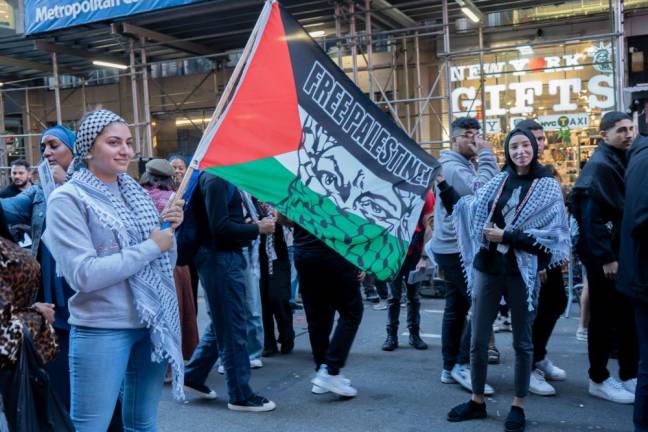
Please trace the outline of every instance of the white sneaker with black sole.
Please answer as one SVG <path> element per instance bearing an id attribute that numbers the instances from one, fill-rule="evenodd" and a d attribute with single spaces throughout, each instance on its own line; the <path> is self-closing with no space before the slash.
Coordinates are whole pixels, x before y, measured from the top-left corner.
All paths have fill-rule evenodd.
<path id="1" fill-rule="evenodd" d="M 638 378 L 632 378 L 634 379 L 624 380 L 626 381 L 621 381 L 623 388 L 634 395 L 636 393 L 637 379 Z"/>
<path id="2" fill-rule="evenodd" d="M 274 410 L 276 408 L 276 404 L 266 398 L 259 395 L 254 395 L 245 401 L 233 403 L 228 403 L 228 407 L 230 410 L 244 412 L 265 412 Z"/>
<path id="3" fill-rule="evenodd" d="M 311 381 L 311 383 L 320 388 L 345 397 L 355 397 L 357 394 L 357 390 L 350 385 L 350 381 L 344 378 L 342 374 L 334 375 L 330 375 L 326 366 L 322 365 L 316 375 Z"/>
<path id="4" fill-rule="evenodd" d="M 469 366 L 465 365 L 460 365 L 456 364 L 453 368 L 451 372 L 451 377 L 465 389 L 472 393 L 471 372 Z M 489 396 L 493 395 L 495 392 L 492 386 L 485 384 L 484 389 L 484 395 Z"/>
<path id="5" fill-rule="evenodd" d="M 543 372 L 545 379 L 549 381 L 562 381 L 566 379 L 566 371 L 554 365 L 552 361 L 545 358 L 545 359 L 536 363 L 535 366 L 538 369 Z"/>
<path id="6" fill-rule="evenodd" d="M 263 363 L 261 359 L 255 359 L 250 361 L 250 368 L 253 369 L 263 368 Z"/>
<path id="7" fill-rule="evenodd" d="M 316 385 L 313 385 L 311 391 L 314 394 L 318 395 L 330 393 L 330 391 L 320 387 Z M 343 378 L 343 382 L 347 385 L 351 386 L 351 380 L 347 378 Z"/>
<path id="8" fill-rule="evenodd" d="M 594 396 L 597 397 L 614 402 L 622 404 L 630 404 L 634 403 L 635 395 L 624 388 L 623 384 L 612 377 L 608 377 L 603 383 L 596 383 L 590 380 L 589 385 L 589 393 Z"/>
<path id="9" fill-rule="evenodd" d="M 554 387 L 546 381 L 544 373 L 538 369 L 534 369 L 532 372 L 530 377 L 529 390 L 532 394 L 543 396 L 552 396 L 556 394 L 556 391 Z"/>

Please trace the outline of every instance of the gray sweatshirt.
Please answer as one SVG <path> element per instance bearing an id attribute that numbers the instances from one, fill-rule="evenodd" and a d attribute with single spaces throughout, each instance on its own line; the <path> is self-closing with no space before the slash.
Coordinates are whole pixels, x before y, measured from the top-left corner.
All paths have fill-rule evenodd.
<path id="1" fill-rule="evenodd" d="M 58 268 L 69 284 L 77 292 L 69 299 L 70 324 L 95 328 L 118 329 L 141 328 L 132 293 L 127 279 L 136 273 L 149 263 L 161 255 L 158 245 L 150 239 L 136 245 L 121 249 L 115 233 L 103 227 L 94 213 L 88 210 L 77 194 L 73 186 L 66 184 L 56 189 L 49 198 L 47 209 L 47 225 L 43 239 L 56 261 Z M 111 191 L 121 198 L 117 184 L 106 185 Z M 175 245 L 170 257 L 175 264 Z"/>
<path id="2" fill-rule="evenodd" d="M 451 186 L 462 196 L 472 194 L 478 189 L 499 173 L 496 157 L 491 150 L 481 149 L 478 155 L 478 165 L 471 161 L 456 151 L 446 150 L 441 152 L 439 161 L 442 166 L 442 173 L 447 183 Z M 450 216 L 441 203 L 441 199 L 437 189 L 433 234 L 430 247 L 435 254 L 455 254 L 459 252 L 455 231 Z"/>

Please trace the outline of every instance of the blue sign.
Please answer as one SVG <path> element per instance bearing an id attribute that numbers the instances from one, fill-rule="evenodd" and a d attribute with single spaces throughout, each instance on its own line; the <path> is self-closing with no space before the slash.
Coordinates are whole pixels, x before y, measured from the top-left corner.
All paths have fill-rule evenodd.
<path id="1" fill-rule="evenodd" d="M 70 27 L 103 20 L 131 15 L 154 10 L 194 3 L 203 0 L 25 0 L 24 10 L 25 20 L 25 33 L 30 34 Z"/>

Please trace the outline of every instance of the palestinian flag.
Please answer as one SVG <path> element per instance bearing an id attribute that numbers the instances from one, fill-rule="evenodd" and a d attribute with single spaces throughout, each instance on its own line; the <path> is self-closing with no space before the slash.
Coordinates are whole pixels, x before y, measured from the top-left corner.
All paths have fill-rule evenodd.
<path id="1" fill-rule="evenodd" d="M 340 70 L 292 17 L 275 2 L 267 2 L 259 20 L 259 29 L 248 57 L 240 59 L 246 63 L 227 106 L 203 137 L 192 163 L 193 167 L 222 177 L 261 200 L 271 203 L 282 213 L 319 238 L 358 267 L 384 280 L 394 276 L 402 264 L 421 212 L 425 196 L 434 178 L 439 163 L 413 141 Z"/>

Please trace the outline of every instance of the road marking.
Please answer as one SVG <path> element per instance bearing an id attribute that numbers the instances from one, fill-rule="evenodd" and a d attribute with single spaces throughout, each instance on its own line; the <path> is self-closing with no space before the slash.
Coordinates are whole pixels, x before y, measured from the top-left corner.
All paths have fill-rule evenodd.
<path id="1" fill-rule="evenodd" d="M 442 314 L 445 312 L 442 310 L 436 310 L 428 309 L 424 309 L 423 312 L 431 313 Z"/>
<path id="2" fill-rule="evenodd" d="M 442 335 L 438 334 L 424 333 L 420 333 L 420 336 L 424 338 L 431 338 L 440 339 Z M 408 336 L 410 335 L 409 332 L 405 332 L 400 335 L 402 336 Z"/>

